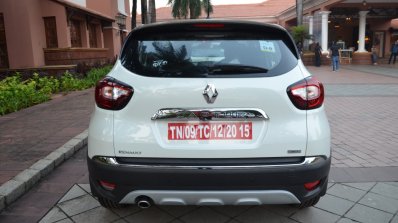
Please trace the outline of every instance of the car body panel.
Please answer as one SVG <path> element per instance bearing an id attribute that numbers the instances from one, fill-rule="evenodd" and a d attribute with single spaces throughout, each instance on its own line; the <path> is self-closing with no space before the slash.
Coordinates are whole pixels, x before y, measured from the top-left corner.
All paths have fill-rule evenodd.
<path id="1" fill-rule="evenodd" d="M 286 74 L 280 76 L 257 78 L 194 78 L 190 79 L 184 78 L 149 78 L 133 74 L 126 70 L 118 62 L 116 72 L 109 74 L 114 78 L 132 85 L 135 92 L 129 104 L 122 110 L 114 113 L 114 135 L 115 156 L 189 158 L 219 158 L 296 156 L 305 155 L 306 139 L 306 111 L 297 110 L 291 103 L 286 93 L 286 88 L 291 84 L 304 78 L 298 67 Z M 269 116 L 269 120 L 253 120 L 253 140 L 238 140 L 234 141 L 224 140 L 209 140 L 173 141 L 167 140 L 167 123 L 173 123 L 177 121 L 157 120 L 150 120 L 156 111 L 163 108 L 189 108 L 257 108 L 262 110 Z M 215 85 L 219 94 L 217 98 L 213 104 L 208 104 L 202 94 L 206 86 L 211 83 Z M 294 153 L 288 153 L 289 150 L 301 151 Z"/>

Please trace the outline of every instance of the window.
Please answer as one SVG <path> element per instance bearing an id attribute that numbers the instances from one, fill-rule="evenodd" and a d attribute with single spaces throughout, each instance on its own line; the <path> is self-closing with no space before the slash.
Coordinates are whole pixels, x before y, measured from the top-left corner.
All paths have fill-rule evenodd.
<path id="1" fill-rule="evenodd" d="M 43 20 L 44 18 L 45 31 L 47 48 L 57 48 L 58 46 L 57 34 L 56 21 L 55 17 L 44 17 Z"/>
<path id="2" fill-rule="evenodd" d="M 9 64 L 8 59 L 7 46 L 6 41 L 5 28 L 3 15 L 4 14 L 0 13 L 0 68 L 8 68 Z"/>
<path id="3" fill-rule="evenodd" d="M 70 22 L 70 26 L 71 42 L 71 46 L 74 47 L 82 47 L 81 30 L 81 22 L 77 20 L 71 20 Z"/>
<path id="4" fill-rule="evenodd" d="M 135 73 L 146 76 L 165 77 L 251 77 L 267 77 L 280 75 L 289 71 L 295 67 L 297 63 L 294 53 L 290 50 L 281 37 L 277 38 L 269 38 L 266 33 L 263 35 L 255 33 L 212 33 L 208 32 L 195 34 L 184 32 L 185 33 L 150 34 L 146 33 L 139 37 L 131 36 L 124 48 L 121 57 L 122 64 L 128 69 Z"/>
<path id="5" fill-rule="evenodd" d="M 89 40 L 90 48 L 97 48 L 97 28 L 96 26 L 98 25 L 90 23 L 88 26 L 89 36 Z"/>

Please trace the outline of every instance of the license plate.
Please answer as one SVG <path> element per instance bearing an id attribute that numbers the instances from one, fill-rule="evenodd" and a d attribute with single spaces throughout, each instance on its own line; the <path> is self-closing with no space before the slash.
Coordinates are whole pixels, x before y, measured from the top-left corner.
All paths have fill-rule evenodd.
<path id="1" fill-rule="evenodd" d="M 168 123 L 168 140 L 252 140 L 252 122 L 231 122 L 223 123 L 217 122 L 215 123 Z"/>

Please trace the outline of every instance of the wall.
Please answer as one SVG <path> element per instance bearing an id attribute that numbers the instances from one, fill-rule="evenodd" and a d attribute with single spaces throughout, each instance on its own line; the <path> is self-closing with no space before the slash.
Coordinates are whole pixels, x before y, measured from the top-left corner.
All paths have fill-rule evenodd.
<path id="1" fill-rule="evenodd" d="M 57 33 L 58 43 L 58 47 L 60 48 L 64 48 L 71 47 L 70 35 L 70 31 L 67 22 L 67 17 L 65 7 L 52 1 L 45 0 L 41 0 L 42 16 L 42 17 L 55 16 L 56 18 Z"/>
<path id="2" fill-rule="evenodd" d="M 114 18 L 117 13 L 117 0 L 87 0 L 87 8 L 91 9 L 109 17 Z"/>
<path id="3" fill-rule="evenodd" d="M 68 0 L 68 1 L 73 3 L 76 4 L 80 5 L 81 6 L 86 7 L 86 0 Z"/>
<path id="4" fill-rule="evenodd" d="M 43 19 L 41 15 L 40 0 L 0 0 L 0 11 L 3 13 L 6 31 L 7 47 L 8 51 L 9 63 L 11 69 L 14 68 L 35 67 L 45 65 L 44 60 L 43 49 L 46 44 Z"/>

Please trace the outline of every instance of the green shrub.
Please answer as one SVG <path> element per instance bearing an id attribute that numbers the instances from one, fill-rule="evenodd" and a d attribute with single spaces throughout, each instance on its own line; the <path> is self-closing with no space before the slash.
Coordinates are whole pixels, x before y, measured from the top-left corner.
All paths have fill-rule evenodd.
<path id="1" fill-rule="evenodd" d="M 52 94 L 62 92 L 67 92 L 86 89 L 95 86 L 96 82 L 102 78 L 111 70 L 111 66 L 107 66 L 102 68 L 94 68 L 88 72 L 85 78 L 79 78 L 66 71 L 65 74 L 58 79 L 53 77 L 40 77 L 40 74 L 35 73 L 32 78 L 24 81 L 21 80 L 21 75 L 17 73 L 0 81 L 0 115 L 3 115 L 12 112 L 37 104 L 50 100 Z"/>

